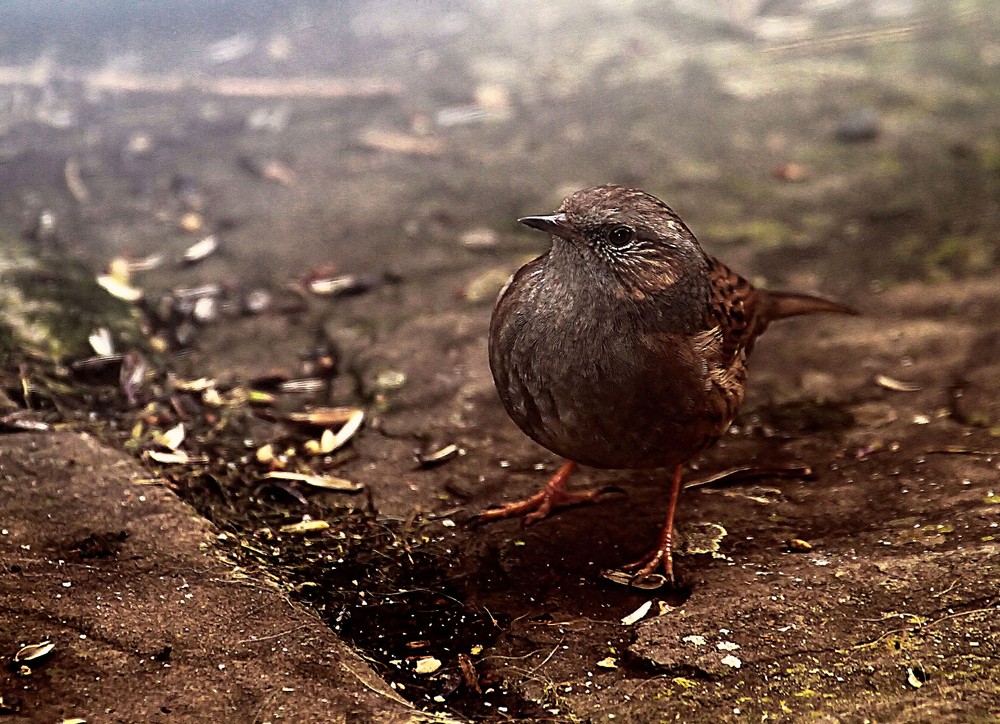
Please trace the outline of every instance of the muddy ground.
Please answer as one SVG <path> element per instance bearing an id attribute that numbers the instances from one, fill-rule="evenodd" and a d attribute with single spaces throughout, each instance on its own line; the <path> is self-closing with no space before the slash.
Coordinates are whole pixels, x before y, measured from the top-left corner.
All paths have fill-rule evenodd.
<path id="1" fill-rule="evenodd" d="M 207 283 L 270 290 L 279 302 L 266 314 L 222 317 L 195 330 L 193 343 L 156 357 L 158 370 L 243 384 L 279 369 L 293 377 L 318 343 L 335 352 L 338 373 L 323 393 L 278 396 L 280 410 L 332 404 L 363 407 L 367 420 L 334 472 L 365 487 L 359 495 L 262 486 L 253 451 L 282 434 L 274 424 L 254 417 L 211 453 L 229 457 L 229 473 L 147 463 L 150 474 L 213 524 L 215 555 L 286 592 L 360 652 L 393 691 L 416 707 L 464 720 L 637 721 L 806 720 L 991 721 L 1000 715 L 998 596 L 1000 310 L 1000 100 L 997 9 L 986 2 L 949 6 L 876 3 L 874 15 L 847 4 L 777 4 L 753 23 L 728 24 L 646 4 L 506 13 L 474 3 L 444 10 L 351 5 L 351 22 L 336 24 L 337 61 L 320 69 L 388 83 L 374 98 L 232 98 L 207 91 L 143 92 L 9 86 L 0 168 L 0 206 L 9 237 L 101 270 L 114 258 L 164 254 L 167 264 L 133 278 L 148 296 Z M 688 553 L 677 560 L 685 588 L 675 593 L 628 590 L 601 575 L 646 551 L 662 523 L 666 475 L 582 470 L 577 483 L 620 486 L 624 493 L 525 528 L 512 521 L 473 529 L 464 522 L 482 507 L 528 494 L 560 463 L 524 437 L 502 413 L 485 360 L 491 301 L 507 276 L 546 243 L 514 222 L 519 215 L 552 210 L 567 191 L 608 180 L 638 186 L 665 197 L 709 249 L 758 283 L 826 294 L 860 308 L 862 318 L 796 320 L 773 327 L 755 350 L 747 403 L 727 437 L 690 467 L 691 482 L 732 467 L 811 467 L 808 477 L 764 477 L 688 490 L 677 515 Z M 313 25 L 281 27 L 294 51 L 264 71 L 300 77 L 329 41 L 318 10 Z M 289 282 L 322 268 L 370 281 L 361 294 L 330 299 L 289 292 Z M 221 252 L 194 266 L 176 263 L 186 247 L 213 230 L 223 242 Z M 110 427 L 90 430 L 111 446 L 126 444 L 133 413 L 118 400 Z M 463 453 L 438 467 L 420 468 L 413 455 L 455 443 Z M 39 106 L 64 106 L 76 114 L 65 129 L 38 119 Z M 308 536 L 279 531 L 306 516 L 331 525 Z M 203 229 L 181 230 L 193 194 L 200 198 Z M 263 109 L 286 120 L 255 131 L 247 119 Z M 195 68 L 181 55 L 186 73 L 235 75 L 234 68 Z M 53 212 L 56 229 L 39 235 L 38 215 Z M 653 606 L 638 624 L 620 621 L 649 601 Z"/>

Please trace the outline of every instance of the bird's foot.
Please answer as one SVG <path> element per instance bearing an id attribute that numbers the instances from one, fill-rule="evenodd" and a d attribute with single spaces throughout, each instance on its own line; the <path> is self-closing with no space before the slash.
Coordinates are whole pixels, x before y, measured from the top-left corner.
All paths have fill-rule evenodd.
<path id="1" fill-rule="evenodd" d="M 552 491 L 548 486 L 527 498 L 483 511 L 476 516 L 476 522 L 487 522 L 502 519 L 522 517 L 526 524 L 534 523 L 547 517 L 555 508 L 594 502 L 610 491 L 604 488 L 569 491 L 563 490 Z"/>
<path id="2" fill-rule="evenodd" d="M 555 508 L 594 502 L 603 495 L 616 490 L 612 488 L 589 489 L 569 491 L 565 487 L 567 479 L 576 467 L 574 462 L 567 462 L 558 470 L 543 488 L 530 497 L 481 512 L 472 521 L 480 523 L 509 518 L 522 518 L 525 524 L 534 523 L 547 517 Z"/>
<path id="3" fill-rule="evenodd" d="M 673 565 L 674 529 L 673 521 L 677 502 L 681 488 L 681 465 L 675 467 L 667 516 L 665 523 L 658 538 L 657 547 L 635 562 L 623 566 L 624 571 L 634 571 L 629 581 L 629 586 L 635 587 L 654 578 L 663 578 L 663 584 L 674 589 L 679 588 Z M 656 572 L 660 567 L 663 572 L 662 576 Z"/>

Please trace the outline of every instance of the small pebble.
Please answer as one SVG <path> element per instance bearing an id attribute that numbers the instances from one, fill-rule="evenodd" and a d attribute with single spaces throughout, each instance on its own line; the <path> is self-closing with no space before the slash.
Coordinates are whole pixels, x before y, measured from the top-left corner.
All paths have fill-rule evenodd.
<path id="1" fill-rule="evenodd" d="M 876 139 L 880 132 L 880 123 L 877 111 L 872 108 L 859 108 L 848 112 L 838 120 L 835 133 L 837 140 L 846 143 L 855 143 L 869 141 Z"/>

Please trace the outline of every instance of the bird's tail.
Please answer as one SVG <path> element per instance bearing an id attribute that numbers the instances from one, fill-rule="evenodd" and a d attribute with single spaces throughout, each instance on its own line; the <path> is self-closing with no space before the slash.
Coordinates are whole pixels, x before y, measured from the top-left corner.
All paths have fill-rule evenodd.
<path id="1" fill-rule="evenodd" d="M 796 316 L 817 313 L 835 313 L 853 315 L 860 314 L 856 310 L 841 304 L 815 296 L 788 292 L 764 291 L 765 318 L 770 321 Z"/>

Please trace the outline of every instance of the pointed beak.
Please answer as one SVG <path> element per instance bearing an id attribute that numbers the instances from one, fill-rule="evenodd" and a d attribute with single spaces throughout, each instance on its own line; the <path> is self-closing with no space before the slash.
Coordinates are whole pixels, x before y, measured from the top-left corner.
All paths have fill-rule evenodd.
<path id="1" fill-rule="evenodd" d="M 519 222 L 529 227 L 557 236 L 564 238 L 568 238 L 572 232 L 572 228 L 564 212 L 558 214 L 525 217 L 518 219 Z"/>

